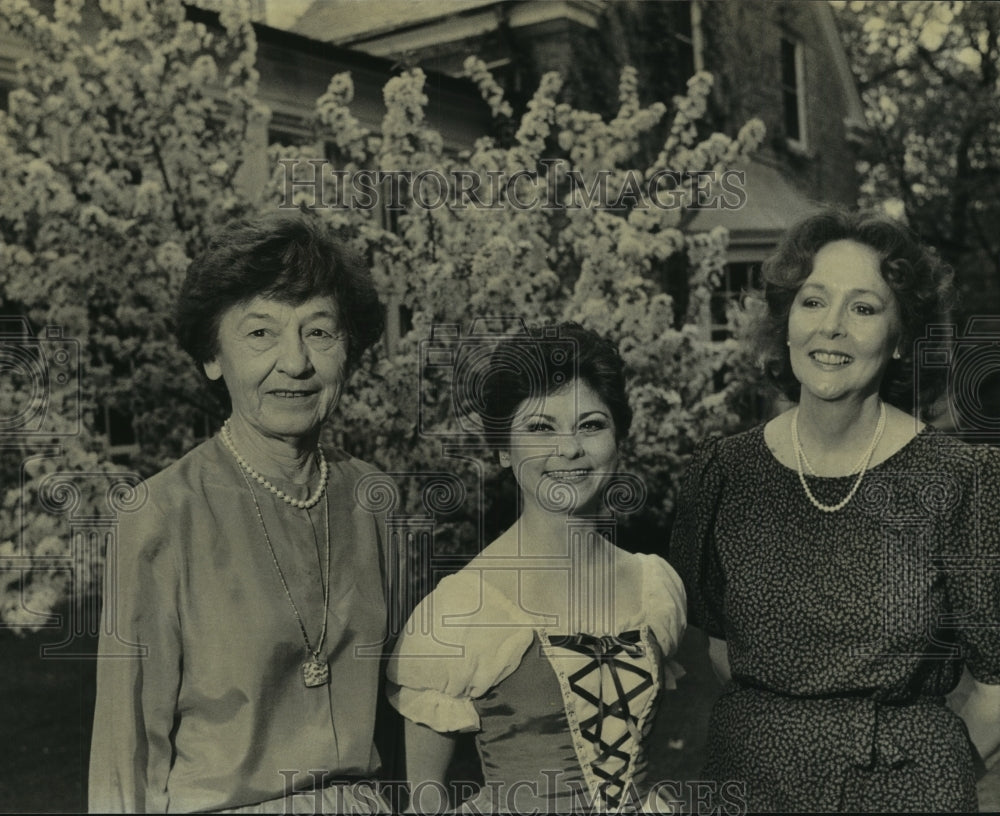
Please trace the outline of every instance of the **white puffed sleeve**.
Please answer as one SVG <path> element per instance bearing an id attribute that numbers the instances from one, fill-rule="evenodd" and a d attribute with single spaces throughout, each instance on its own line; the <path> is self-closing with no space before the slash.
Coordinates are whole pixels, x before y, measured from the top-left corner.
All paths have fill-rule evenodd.
<path id="1" fill-rule="evenodd" d="M 649 554 L 639 554 L 643 567 L 642 600 L 643 614 L 666 659 L 663 674 L 663 684 L 666 689 L 676 688 L 676 680 L 685 674 L 683 668 L 669 657 L 677 651 L 686 628 L 686 596 L 682 580 L 670 564 L 660 557 Z"/>
<path id="2" fill-rule="evenodd" d="M 408 719 L 443 733 L 479 730 L 480 720 L 472 701 L 482 696 L 516 669 L 535 636 L 533 627 L 507 598 L 486 581 L 481 570 L 467 567 L 459 573 L 445 578 L 414 610 L 390 660 L 387 671 L 389 701 Z"/>

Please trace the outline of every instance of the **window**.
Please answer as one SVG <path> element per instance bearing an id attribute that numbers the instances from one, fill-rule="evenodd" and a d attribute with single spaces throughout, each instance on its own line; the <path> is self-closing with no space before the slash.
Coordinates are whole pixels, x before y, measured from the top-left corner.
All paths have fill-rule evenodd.
<path id="1" fill-rule="evenodd" d="M 268 144 L 281 144 L 287 146 L 298 146 L 315 145 L 315 140 L 310 131 L 308 123 L 296 116 L 274 112 L 268 127 Z"/>
<path id="2" fill-rule="evenodd" d="M 727 320 L 727 312 L 731 305 L 739 303 L 744 292 L 760 285 L 760 274 L 759 265 L 754 263 L 731 263 L 726 265 L 718 289 L 713 293 L 710 304 L 711 324 L 711 340 L 720 341 L 732 338 L 732 332 Z"/>
<path id="3" fill-rule="evenodd" d="M 673 18 L 673 35 L 675 42 L 677 64 L 683 67 L 685 74 L 694 74 L 694 49 L 690 2 L 677 2 L 668 6 Z"/>
<path id="4" fill-rule="evenodd" d="M 414 326 L 413 320 L 414 314 L 412 309 L 404 304 L 400 304 L 398 307 L 399 335 L 403 336 L 413 330 Z"/>
<path id="5" fill-rule="evenodd" d="M 786 137 L 793 146 L 805 148 L 806 144 L 803 49 L 801 43 L 782 37 L 780 42 L 781 84 L 783 111 L 783 119 Z"/>
<path id="6" fill-rule="evenodd" d="M 387 300 L 384 313 L 385 321 L 385 327 L 383 338 L 386 345 L 387 354 L 391 357 L 397 355 L 400 339 L 414 329 L 412 309 L 403 303 L 399 295 L 390 295 Z"/>
<path id="7" fill-rule="evenodd" d="M 126 412 L 114 407 L 105 404 L 97 407 L 95 418 L 96 431 L 107 439 L 113 456 L 120 456 L 133 453 L 138 450 L 137 439 L 132 416 Z"/>

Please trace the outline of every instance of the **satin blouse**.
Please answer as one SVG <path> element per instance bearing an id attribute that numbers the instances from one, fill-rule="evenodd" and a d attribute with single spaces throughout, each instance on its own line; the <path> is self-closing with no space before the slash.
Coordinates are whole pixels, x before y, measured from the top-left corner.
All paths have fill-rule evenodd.
<path id="1" fill-rule="evenodd" d="M 370 776 L 380 767 L 373 735 L 381 663 L 377 654 L 386 634 L 386 612 L 380 566 L 382 529 L 378 518 L 357 505 L 354 487 L 373 468 L 340 452 L 327 453 L 330 470 L 326 498 L 307 511 L 294 508 L 254 481 L 253 491 L 275 554 L 271 556 L 253 498 L 234 458 L 215 436 L 146 482 L 148 497 L 139 509 L 121 516 L 117 548 L 109 547 L 110 588 L 104 601 L 89 785 L 90 809 L 102 812 L 183 812 L 235 808 L 264 802 L 335 779 Z M 323 625 L 327 511 L 331 538 L 330 597 L 323 657 L 330 667 L 331 683 L 313 688 L 305 687 L 302 667 L 308 655 L 288 594 L 292 595 L 312 644 L 318 643 Z M 274 483 L 299 499 L 309 492 L 305 486 Z M 277 558 L 289 588 L 287 594 L 274 565 Z"/>

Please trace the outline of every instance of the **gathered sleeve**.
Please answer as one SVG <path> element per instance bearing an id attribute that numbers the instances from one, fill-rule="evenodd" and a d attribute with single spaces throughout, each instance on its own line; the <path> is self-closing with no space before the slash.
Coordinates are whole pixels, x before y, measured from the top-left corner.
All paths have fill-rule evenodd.
<path id="1" fill-rule="evenodd" d="M 721 439 L 710 439 L 700 444 L 692 458 L 679 495 L 669 550 L 669 560 L 680 576 L 686 591 L 688 621 L 715 638 L 725 639 L 724 597 L 726 581 L 715 543 L 715 524 L 723 487 L 724 468 L 720 460 Z"/>
<path id="2" fill-rule="evenodd" d="M 641 555 L 643 572 L 643 594 L 642 605 L 645 619 L 665 656 L 670 656 L 676 652 L 686 628 L 686 594 L 680 577 L 672 566 L 657 555 Z"/>
<path id="3" fill-rule="evenodd" d="M 682 581 L 672 566 L 659 556 L 648 554 L 638 555 L 642 559 L 643 577 L 642 602 L 643 616 L 664 657 L 661 682 L 664 688 L 676 689 L 676 680 L 685 675 L 684 668 L 670 657 L 677 651 L 686 628 L 686 596 Z"/>
<path id="4" fill-rule="evenodd" d="M 953 564 L 944 570 L 950 608 L 958 621 L 958 639 L 966 667 L 975 679 L 985 684 L 1000 685 L 1000 450 L 984 445 L 977 445 L 973 450 L 975 473 L 973 484 L 965 505 L 966 517 L 959 533 L 958 554 Z"/>
<path id="5" fill-rule="evenodd" d="M 168 808 L 167 782 L 172 760 L 171 733 L 174 725 L 182 665 L 178 597 L 179 575 L 176 550 L 169 546 L 169 527 L 161 511 L 148 500 L 141 508 L 121 516 L 116 548 L 108 548 L 97 670 L 97 689 L 89 773 L 89 812 L 138 813 L 166 812 Z"/>
<path id="6" fill-rule="evenodd" d="M 473 702 L 515 670 L 533 640 L 534 631 L 507 599 L 484 580 L 481 571 L 468 568 L 445 579 L 414 610 L 390 660 L 387 671 L 389 700 L 398 711 L 411 721 L 425 725 L 441 733 L 479 730 L 480 720 Z"/>

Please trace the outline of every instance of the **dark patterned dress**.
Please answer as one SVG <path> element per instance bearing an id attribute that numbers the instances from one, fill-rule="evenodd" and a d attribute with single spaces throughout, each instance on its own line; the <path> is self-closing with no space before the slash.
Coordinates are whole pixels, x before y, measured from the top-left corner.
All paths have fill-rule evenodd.
<path id="1" fill-rule="evenodd" d="M 945 705 L 944 696 L 955 688 L 965 665 L 981 683 L 1000 684 L 1000 450 L 962 444 L 929 427 L 887 460 L 870 470 L 852 501 L 839 512 L 822 512 L 809 503 L 795 471 L 779 463 L 766 445 L 762 426 L 736 436 L 703 444 L 692 462 L 682 493 L 671 544 L 671 559 L 687 586 L 690 622 L 727 643 L 733 681 L 725 688 L 711 715 L 707 777 L 745 782 L 750 811 L 956 811 L 977 809 L 971 746 L 963 721 Z M 856 477 L 809 478 L 814 495 L 825 504 L 835 504 L 848 493 Z"/>
<path id="2" fill-rule="evenodd" d="M 675 688 L 674 678 L 684 672 L 663 659 L 677 647 L 685 626 L 684 595 L 679 577 L 663 559 L 650 555 L 630 556 L 641 561 L 642 585 L 636 613 L 599 631 L 570 631 L 554 617 L 529 613 L 517 603 L 518 570 L 481 555 L 459 573 L 445 578 L 416 609 L 388 667 L 390 700 L 405 717 L 441 732 L 475 731 L 485 785 L 459 808 L 464 813 L 632 812 L 643 808 L 651 789 L 646 779 L 646 744 L 662 688 Z"/>

